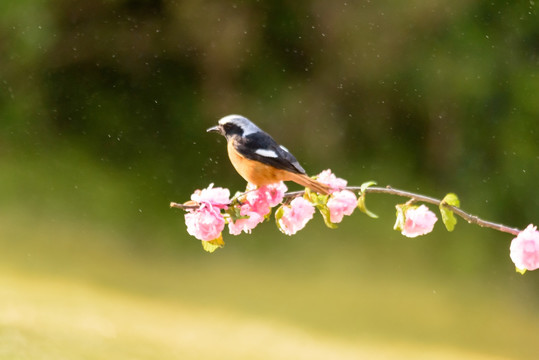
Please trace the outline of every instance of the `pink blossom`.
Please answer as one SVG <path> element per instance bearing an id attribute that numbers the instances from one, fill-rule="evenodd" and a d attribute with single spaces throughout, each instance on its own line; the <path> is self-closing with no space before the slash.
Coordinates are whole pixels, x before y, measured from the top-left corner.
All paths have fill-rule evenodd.
<path id="1" fill-rule="evenodd" d="M 282 182 L 277 182 L 279 183 L 272 184 L 258 188 L 258 189 L 247 192 L 246 196 L 246 200 L 248 204 L 250 204 L 251 211 L 257 212 L 259 214 L 263 217 L 270 212 L 271 208 L 281 203 L 285 193 L 287 189 L 286 185 Z"/>
<path id="2" fill-rule="evenodd" d="M 272 184 L 255 189 L 250 189 L 250 184 L 248 185 L 247 192 L 245 196 L 245 201 L 242 205 L 240 211 L 240 215 L 247 217 L 229 223 L 229 230 L 231 234 L 236 235 L 240 234 L 243 231 L 249 234 L 253 228 L 260 223 L 264 221 L 264 217 L 271 212 L 271 208 L 282 202 L 284 195 L 287 190 L 286 185 L 282 182 Z"/>
<path id="3" fill-rule="evenodd" d="M 282 181 L 277 183 L 276 183 L 265 186 L 269 204 L 270 207 L 273 207 L 281 203 L 286 192 L 288 190 L 286 185 Z"/>
<path id="4" fill-rule="evenodd" d="M 336 175 L 333 174 L 330 169 L 328 169 L 323 171 L 318 175 L 316 179 L 320 182 L 324 184 L 328 185 L 335 191 L 345 188 L 347 185 L 347 181 L 341 178 L 337 178 Z"/>
<path id="5" fill-rule="evenodd" d="M 227 208 L 227 206 L 230 202 L 230 192 L 228 189 L 219 187 L 213 188 L 213 184 L 210 184 L 208 188 L 201 190 L 195 190 L 190 199 L 200 204 L 209 204 L 212 206 L 220 208 Z"/>
<path id="6" fill-rule="evenodd" d="M 520 232 L 512 241 L 510 247 L 510 256 L 516 267 L 521 272 L 528 270 L 534 270 L 539 268 L 539 231 L 537 231 L 537 227 L 530 224 L 527 228 Z"/>
<path id="7" fill-rule="evenodd" d="M 224 218 L 219 209 L 210 206 L 202 205 L 199 209 L 190 211 L 185 214 L 185 219 L 188 233 L 200 240 L 205 241 L 213 240 L 219 237 L 224 228 L 225 222 Z"/>
<path id="8" fill-rule="evenodd" d="M 313 218 L 315 210 L 314 206 L 308 201 L 302 197 L 298 197 L 291 201 L 290 206 L 283 206 L 283 213 L 282 217 L 278 221 L 279 227 L 282 232 L 288 235 L 293 235 L 298 231 L 304 228 L 308 221 Z"/>
<path id="9" fill-rule="evenodd" d="M 356 207 L 357 205 L 357 200 L 356 195 L 352 192 L 348 190 L 344 190 L 342 191 L 338 191 L 333 193 L 331 197 L 327 203 L 330 213 L 330 219 L 332 223 L 340 223 L 342 220 L 344 215 L 351 215 Z"/>
<path id="10" fill-rule="evenodd" d="M 239 235 L 243 231 L 246 233 L 251 233 L 251 230 L 264 220 L 264 216 L 255 211 L 254 212 L 248 203 L 241 206 L 240 215 L 245 216 L 249 216 L 246 218 L 242 218 L 235 221 L 230 221 L 228 225 L 230 234 L 235 235 Z"/>
<path id="11" fill-rule="evenodd" d="M 438 220 L 435 214 L 431 211 L 424 205 L 417 207 L 411 207 L 407 210 L 405 215 L 406 219 L 403 226 L 402 230 L 402 234 L 408 237 L 414 237 L 426 234 L 432 231 L 435 223 Z"/>

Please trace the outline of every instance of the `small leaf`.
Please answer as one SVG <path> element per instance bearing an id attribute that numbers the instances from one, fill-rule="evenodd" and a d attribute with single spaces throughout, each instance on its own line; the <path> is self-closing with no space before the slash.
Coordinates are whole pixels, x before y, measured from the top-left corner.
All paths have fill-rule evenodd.
<path id="1" fill-rule="evenodd" d="M 332 229 L 336 229 L 338 227 L 335 223 L 331 222 L 331 217 L 329 207 L 328 209 L 327 205 L 323 204 L 324 205 L 316 205 L 316 206 L 323 218 L 326 226 Z"/>
<path id="2" fill-rule="evenodd" d="M 339 227 L 331 221 L 331 217 L 329 208 L 327 207 L 327 203 L 329 199 L 329 195 L 324 195 L 310 192 L 308 199 L 319 211 L 323 218 L 325 225 L 332 229 Z"/>
<path id="3" fill-rule="evenodd" d="M 375 214 L 366 208 L 365 199 L 365 192 L 361 192 L 360 197 L 359 195 L 357 205 L 360 210 L 361 211 L 367 215 L 372 218 L 378 218 L 378 215 Z"/>
<path id="4" fill-rule="evenodd" d="M 271 207 L 270 210 L 264 217 L 264 221 L 269 221 L 271 217 L 272 213 Z"/>
<path id="5" fill-rule="evenodd" d="M 460 202 L 457 196 L 453 193 L 448 193 L 441 202 L 439 207 L 443 222 L 446 228 L 449 232 L 453 231 L 456 224 L 457 220 L 453 212 L 444 205 L 449 205 L 453 206 L 458 207 L 460 206 Z"/>
<path id="6" fill-rule="evenodd" d="M 377 215 L 370 211 L 366 208 L 366 199 L 365 189 L 366 189 L 371 186 L 376 185 L 376 181 L 367 181 L 369 182 L 364 182 L 360 187 L 360 192 L 357 205 L 361 212 L 365 213 L 367 215 L 372 218 L 378 218 L 378 215 Z"/>
<path id="7" fill-rule="evenodd" d="M 304 198 L 314 204 L 317 204 L 318 200 L 318 194 L 309 190 L 308 190 L 305 195 Z"/>
<path id="8" fill-rule="evenodd" d="M 456 194 L 452 193 L 449 193 L 443 198 L 442 203 L 445 203 L 452 206 L 458 207 L 460 206 L 460 202 Z"/>
<path id="9" fill-rule="evenodd" d="M 241 208 L 237 206 L 232 206 L 234 207 L 230 207 L 228 211 L 227 211 L 230 215 L 233 221 L 235 221 L 239 218 L 241 217 Z"/>
<path id="10" fill-rule="evenodd" d="M 284 231 L 281 226 L 279 220 L 283 217 L 284 213 L 284 205 L 281 205 L 277 210 L 275 213 L 275 218 L 276 224 L 279 230 L 284 233 Z"/>
<path id="11" fill-rule="evenodd" d="M 210 253 L 213 253 L 216 249 L 224 247 L 225 244 L 223 240 L 222 234 L 219 234 L 221 235 L 217 238 L 213 240 L 207 241 L 201 241 L 204 250 Z"/>
<path id="12" fill-rule="evenodd" d="M 318 194 L 317 199 L 317 203 L 319 204 L 326 205 L 329 199 L 329 195 Z"/>
<path id="13" fill-rule="evenodd" d="M 225 212 L 229 214 L 232 221 L 235 222 L 240 219 L 245 219 L 250 217 L 247 215 L 241 215 L 241 206 L 230 206 L 227 211 Z"/>
<path id="14" fill-rule="evenodd" d="M 524 275 L 527 270 L 525 269 L 520 269 L 517 267 L 515 268 L 516 272 L 521 273 L 519 274 Z"/>
<path id="15" fill-rule="evenodd" d="M 452 211 L 440 205 L 440 209 L 442 220 L 446 228 L 449 232 L 453 231 L 455 226 L 457 222 L 457 220 L 454 215 Z"/>
<path id="16" fill-rule="evenodd" d="M 378 184 L 374 181 L 367 181 L 369 182 L 364 182 L 360 187 L 361 194 L 362 193 L 364 193 L 365 189 L 367 189 L 369 187 Z"/>
<path id="17" fill-rule="evenodd" d="M 407 209 L 409 206 L 406 204 L 399 204 L 397 205 L 396 206 L 396 221 L 394 226 L 394 230 L 401 231 L 404 227 L 404 226 L 406 219 L 405 213 Z"/>

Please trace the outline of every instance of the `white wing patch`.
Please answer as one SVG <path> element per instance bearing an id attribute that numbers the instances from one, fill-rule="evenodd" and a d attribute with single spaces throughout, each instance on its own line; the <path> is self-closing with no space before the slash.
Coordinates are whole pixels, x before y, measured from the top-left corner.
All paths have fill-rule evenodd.
<path id="1" fill-rule="evenodd" d="M 279 145 L 282 150 L 284 150 L 284 151 L 289 153 L 289 150 L 285 147 L 283 145 Z"/>
<path id="2" fill-rule="evenodd" d="M 278 156 L 278 155 L 275 151 L 271 150 L 263 149 L 257 149 L 255 152 L 255 153 L 264 157 L 273 158 L 277 158 Z"/>

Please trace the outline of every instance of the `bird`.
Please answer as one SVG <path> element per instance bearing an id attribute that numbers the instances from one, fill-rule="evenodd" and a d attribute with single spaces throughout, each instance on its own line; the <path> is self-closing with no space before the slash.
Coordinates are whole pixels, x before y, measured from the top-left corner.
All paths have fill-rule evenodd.
<path id="1" fill-rule="evenodd" d="M 229 158 L 234 168 L 247 182 L 259 187 L 283 181 L 292 181 L 323 195 L 328 195 L 331 189 L 329 186 L 309 177 L 297 160 L 284 146 L 280 145 L 267 133 L 261 129 L 248 119 L 240 115 L 229 115 L 221 118 L 216 126 L 207 129 L 207 132 L 217 132 L 225 137 L 227 141 L 227 150 Z"/>

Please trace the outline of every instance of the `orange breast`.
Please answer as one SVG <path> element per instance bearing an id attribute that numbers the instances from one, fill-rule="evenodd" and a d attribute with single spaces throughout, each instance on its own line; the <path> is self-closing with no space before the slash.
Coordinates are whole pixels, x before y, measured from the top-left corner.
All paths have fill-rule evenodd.
<path id="1" fill-rule="evenodd" d="M 234 148 L 231 141 L 229 141 L 227 147 L 229 157 L 232 164 L 238 173 L 248 182 L 257 186 L 262 186 L 282 181 L 286 181 L 290 180 L 289 173 L 283 170 L 274 168 L 274 167 L 264 164 L 258 161 L 248 159 L 240 155 Z"/>

